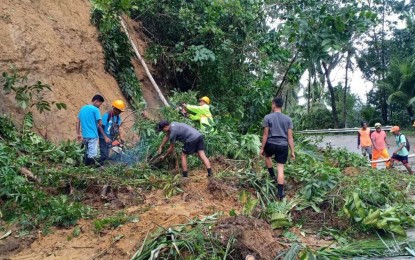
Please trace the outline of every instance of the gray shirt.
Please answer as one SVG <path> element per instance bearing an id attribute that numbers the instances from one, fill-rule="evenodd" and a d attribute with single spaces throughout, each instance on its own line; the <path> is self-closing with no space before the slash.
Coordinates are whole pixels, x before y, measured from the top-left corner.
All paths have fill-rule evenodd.
<path id="1" fill-rule="evenodd" d="M 194 128 L 184 123 L 172 122 L 170 126 L 170 134 L 169 139 L 171 143 L 175 143 L 177 141 L 175 140 L 185 143 L 191 142 L 195 140 L 201 136 L 201 134 Z"/>
<path id="2" fill-rule="evenodd" d="M 263 127 L 269 127 L 269 133 L 267 142 L 272 144 L 285 146 L 288 145 L 288 129 L 293 129 L 293 126 L 292 119 L 286 115 L 283 114 L 278 112 L 274 112 L 265 116 L 263 123 Z"/>

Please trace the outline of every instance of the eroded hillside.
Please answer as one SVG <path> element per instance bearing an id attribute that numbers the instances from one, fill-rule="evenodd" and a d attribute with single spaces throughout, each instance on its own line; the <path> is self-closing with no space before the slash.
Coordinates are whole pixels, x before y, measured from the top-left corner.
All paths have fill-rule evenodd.
<path id="1" fill-rule="evenodd" d="M 67 111 L 56 111 L 48 112 L 45 116 L 35 115 L 35 121 L 38 132 L 54 141 L 74 138 L 76 116 L 80 107 L 89 101 L 94 94 L 101 93 L 108 100 L 101 109 L 102 113 L 109 108 L 111 100 L 124 98 L 116 82 L 112 76 L 105 72 L 103 51 L 98 39 L 98 33 L 95 27 L 90 23 L 90 3 L 86 0 L 57 1 L 51 0 L 2 0 L 0 4 L 0 71 L 6 70 L 11 66 L 15 66 L 18 71 L 28 73 L 29 81 L 41 81 L 52 86 L 53 91 L 47 99 L 67 103 Z M 22 113 L 15 105 L 14 97 L 10 95 L 6 96 L 1 91 L 0 113 L 10 113 L 21 118 Z"/>

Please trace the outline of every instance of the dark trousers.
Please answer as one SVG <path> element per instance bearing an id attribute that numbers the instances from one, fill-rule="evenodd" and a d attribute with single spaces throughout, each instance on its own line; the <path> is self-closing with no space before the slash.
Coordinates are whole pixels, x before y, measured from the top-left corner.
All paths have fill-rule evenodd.
<path id="1" fill-rule="evenodd" d="M 105 141 L 105 140 L 100 138 L 99 140 L 100 156 L 100 163 L 102 163 L 107 160 L 109 159 L 109 149 L 110 149 L 108 145 Z"/>

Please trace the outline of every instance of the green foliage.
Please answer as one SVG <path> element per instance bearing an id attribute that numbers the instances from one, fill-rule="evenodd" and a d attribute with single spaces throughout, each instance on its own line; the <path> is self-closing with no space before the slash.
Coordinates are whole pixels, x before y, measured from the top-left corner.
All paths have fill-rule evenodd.
<path id="1" fill-rule="evenodd" d="M 329 146 L 324 152 L 327 161 L 331 162 L 333 165 L 341 169 L 345 169 L 347 167 L 356 167 L 363 166 L 367 165 L 367 160 L 363 157 L 356 153 L 350 152 L 345 149 L 334 149 Z"/>
<path id="2" fill-rule="evenodd" d="M 294 113 L 293 116 L 293 122 L 298 130 L 326 129 L 333 128 L 334 128 L 333 122 L 331 117 L 330 112 L 326 107 L 318 107 L 316 108 L 311 110 L 310 113 L 304 113 L 304 111 Z"/>
<path id="3" fill-rule="evenodd" d="M 371 228 L 380 229 L 392 232 L 402 236 L 406 236 L 406 233 L 403 227 L 404 224 L 408 224 L 411 226 L 415 226 L 415 219 L 413 218 L 415 211 L 414 207 L 412 209 L 397 207 L 387 206 L 387 204 L 385 208 L 374 208 L 370 207 L 363 202 L 359 197 L 358 193 L 354 192 L 346 198 L 346 202 L 343 210 L 347 217 L 351 218 L 357 223 L 361 225 L 366 228 Z"/>
<path id="4" fill-rule="evenodd" d="M 18 106 L 25 111 L 29 108 L 34 107 L 40 113 L 51 110 L 51 105 L 56 105 L 56 108 L 60 110 L 62 109 L 66 109 L 66 104 L 53 101 L 54 102 L 50 102 L 44 99 L 44 91 L 52 91 L 51 86 L 50 86 L 39 81 L 33 84 L 29 84 L 27 75 L 20 75 L 13 66 L 10 72 L 3 72 L 0 81 L 3 85 L 3 90 L 5 94 L 9 94 L 13 93 Z"/>
<path id="5" fill-rule="evenodd" d="M 120 212 L 113 216 L 95 220 L 93 221 L 94 230 L 96 233 L 100 233 L 104 230 L 110 228 L 114 229 L 128 222 L 132 221 L 136 221 L 138 219 L 135 217 L 131 217 L 122 212 Z"/>
<path id="6" fill-rule="evenodd" d="M 32 119 L 31 114 L 26 114 L 22 131 L 19 132 L 9 118 L 4 117 L 0 117 L 0 135 L 1 139 L 0 144 L 0 196 L 4 202 L 0 207 L 0 211 L 3 212 L 3 218 L 7 221 L 18 219 L 23 229 L 29 229 L 53 225 L 66 227 L 75 224 L 79 218 L 88 217 L 91 213 L 90 209 L 76 202 L 71 201 L 65 196 L 52 196 L 21 175 L 22 168 L 25 167 L 32 170 L 37 178 L 42 180 L 45 176 L 40 176 L 36 173 L 43 171 L 49 163 L 64 162 L 70 160 L 71 164 L 82 153 L 73 144 L 67 143 L 64 146 L 64 151 L 58 147 L 44 140 L 29 130 L 32 125 Z"/>
<path id="7" fill-rule="evenodd" d="M 131 61 L 134 56 L 128 37 L 121 29 L 121 25 L 119 19 L 120 12 L 127 10 L 130 6 L 130 1 L 94 1 L 94 8 L 92 12 L 92 23 L 96 25 L 101 34 L 100 33 L 99 39 L 101 42 L 104 49 L 105 59 L 105 67 L 108 72 L 115 77 L 123 93 L 134 107 L 138 108 L 141 102 L 142 93 L 141 95 L 140 83 L 137 78 Z"/>
<path id="8" fill-rule="evenodd" d="M 258 203 L 258 199 L 256 199 L 252 198 L 250 193 L 245 190 L 242 190 L 239 195 L 239 200 L 242 205 L 243 209 L 242 210 L 242 214 L 247 216 L 251 216 L 252 215 L 254 210 Z"/>
<path id="9" fill-rule="evenodd" d="M 226 259 L 232 250 L 232 246 L 235 240 L 230 238 L 226 247 L 221 243 L 220 238 L 212 232 L 212 226 L 218 217 L 215 214 L 204 218 L 201 220 L 196 219 L 192 220 L 187 224 L 180 225 L 175 227 L 162 230 L 154 234 L 150 240 L 145 239 L 142 246 L 134 255 L 131 259 L 136 260 L 141 260 L 148 259 L 155 255 L 163 259 L 182 259 L 185 255 L 187 259 L 213 259 L 217 260 L 222 259 Z"/>
<path id="10" fill-rule="evenodd" d="M 289 201 L 285 199 L 283 201 L 277 202 L 272 202 L 268 204 L 265 212 L 267 217 L 271 224 L 271 227 L 274 229 L 286 227 L 290 227 L 292 224 L 291 214 L 291 210 L 296 207 L 298 203 L 300 203 L 301 199 L 295 198 L 294 198 Z"/>
<path id="11" fill-rule="evenodd" d="M 257 198 L 258 198 L 263 208 L 266 208 L 266 205 L 270 204 L 271 202 L 276 201 L 278 197 L 277 190 L 276 186 L 273 180 L 269 178 L 266 174 L 262 173 L 256 173 L 251 171 L 247 171 L 239 176 L 240 186 L 248 188 L 252 188 L 255 190 Z"/>
<path id="12" fill-rule="evenodd" d="M 295 181 L 302 183 L 302 188 L 298 191 L 303 200 L 296 209 L 301 210 L 308 207 L 312 207 L 316 212 L 320 212 L 319 205 L 328 200 L 327 196 L 338 184 L 340 176 L 340 170 L 325 164 L 319 162 L 310 158 L 306 162 L 299 165 L 292 165 L 287 170 L 287 175 L 294 178 Z M 302 156 L 308 157 L 306 154 Z"/>
<path id="13" fill-rule="evenodd" d="M 232 132 L 239 132 L 243 133 L 256 131 L 260 128 L 259 121 L 269 111 L 270 105 L 269 99 L 273 96 L 275 83 L 271 73 L 264 68 L 269 61 L 268 55 L 283 60 L 287 51 L 283 51 L 278 44 L 278 34 L 274 32 L 273 36 L 267 35 L 266 15 L 262 1 L 250 1 L 246 0 L 230 1 L 173 1 L 167 2 L 151 0 L 135 0 L 138 10 L 131 10 L 131 16 L 141 21 L 144 31 L 152 41 L 146 52 L 147 60 L 152 61 L 163 71 L 162 80 L 180 91 L 196 90 L 201 94 L 212 97 L 212 111 L 216 120 L 232 129 Z"/>

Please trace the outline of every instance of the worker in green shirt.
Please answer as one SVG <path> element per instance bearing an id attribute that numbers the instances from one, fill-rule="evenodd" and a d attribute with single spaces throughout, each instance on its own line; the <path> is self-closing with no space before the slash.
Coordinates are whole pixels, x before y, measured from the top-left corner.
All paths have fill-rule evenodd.
<path id="1" fill-rule="evenodd" d="M 188 112 L 190 120 L 199 121 L 200 123 L 200 128 L 202 129 L 206 129 L 206 127 L 211 127 L 213 122 L 212 113 L 211 115 L 210 108 L 210 101 L 209 97 L 205 96 L 199 99 L 199 106 L 195 105 L 192 105 L 182 104 L 183 108 Z"/>

